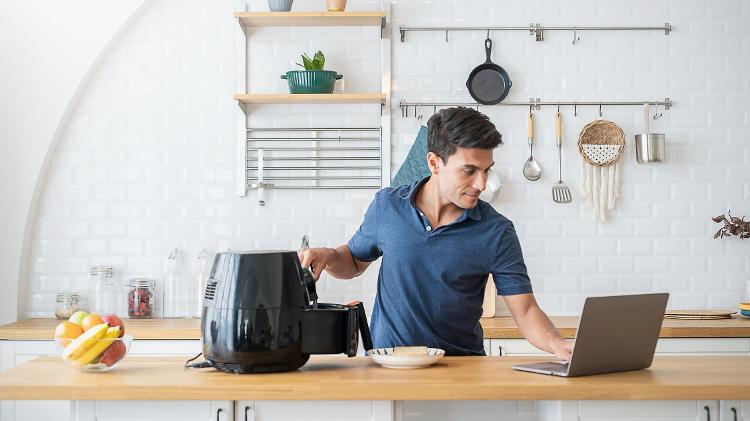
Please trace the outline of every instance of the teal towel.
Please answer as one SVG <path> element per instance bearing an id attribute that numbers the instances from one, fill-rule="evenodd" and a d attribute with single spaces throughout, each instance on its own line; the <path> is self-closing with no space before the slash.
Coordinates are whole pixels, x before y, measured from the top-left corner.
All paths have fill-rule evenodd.
<path id="1" fill-rule="evenodd" d="M 404 162 L 396 174 L 391 183 L 391 187 L 397 187 L 402 185 L 411 184 L 424 178 L 431 174 L 426 162 L 427 150 L 427 136 L 428 130 L 426 126 L 421 126 L 414 143 L 411 148 Z"/>

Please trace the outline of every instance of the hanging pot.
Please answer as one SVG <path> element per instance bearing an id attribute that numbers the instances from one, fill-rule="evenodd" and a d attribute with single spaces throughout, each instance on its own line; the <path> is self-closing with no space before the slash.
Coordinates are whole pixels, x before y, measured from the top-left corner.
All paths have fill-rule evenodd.
<path id="1" fill-rule="evenodd" d="M 648 103 L 644 103 L 644 127 L 645 133 L 635 135 L 635 147 L 636 159 L 639 164 L 646 164 L 662 162 L 664 158 L 665 142 L 665 135 L 661 133 L 650 133 L 650 108 Z"/>
<path id="2" fill-rule="evenodd" d="M 485 43 L 486 61 L 482 64 L 473 69 L 468 78 L 466 84 L 468 90 L 473 99 L 480 104 L 487 105 L 493 105 L 502 101 L 509 93 L 512 83 L 506 71 L 500 66 L 491 61 L 492 40 L 487 36 Z"/>

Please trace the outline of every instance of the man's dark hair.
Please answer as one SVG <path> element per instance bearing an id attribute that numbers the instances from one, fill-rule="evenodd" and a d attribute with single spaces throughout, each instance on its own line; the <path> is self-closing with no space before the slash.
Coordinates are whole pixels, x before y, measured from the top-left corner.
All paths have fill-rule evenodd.
<path id="1" fill-rule="evenodd" d="M 433 115 L 428 122 L 428 136 L 427 140 L 428 152 L 434 152 L 446 163 L 448 157 L 455 153 L 457 147 L 470 148 L 493 149 L 499 145 L 503 144 L 501 135 L 487 116 L 471 108 L 463 107 L 454 107 L 444 109 Z"/>

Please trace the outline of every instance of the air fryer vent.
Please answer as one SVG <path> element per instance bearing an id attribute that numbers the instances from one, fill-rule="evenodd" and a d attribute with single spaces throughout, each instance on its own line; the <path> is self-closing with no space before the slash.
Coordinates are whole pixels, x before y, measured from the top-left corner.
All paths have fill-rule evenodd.
<path id="1" fill-rule="evenodd" d="M 213 280 L 208 280 L 206 288 L 204 298 L 207 300 L 213 300 L 215 296 L 216 291 L 217 281 Z"/>

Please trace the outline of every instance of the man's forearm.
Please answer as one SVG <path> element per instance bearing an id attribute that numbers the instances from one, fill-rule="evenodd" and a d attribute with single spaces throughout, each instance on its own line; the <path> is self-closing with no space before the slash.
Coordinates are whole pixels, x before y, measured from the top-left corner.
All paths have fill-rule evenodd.
<path id="1" fill-rule="evenodd" d="M 325 269 L 332 276 L 339 279 L 351 279 L 361 274 L 366 268 L 359 266 L 346 245 L 343 245 L 331 250 L 335 251 L 335 254 Z"/>
<path id="2" fill-rule="evenodd" d="M 531 343 L 538 348 L 551 353 L 555 353 L 551 345 L 554 341 L 562 341 L 563 339 L 553 324 L 545 313 L 538 306 L 534 305 L 528 309 L 526 313 L 517 319 L 518 326 L 526 339 Z"/>

